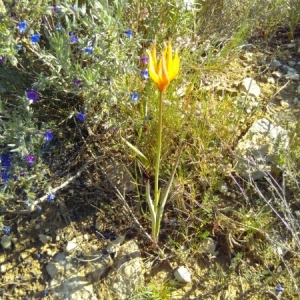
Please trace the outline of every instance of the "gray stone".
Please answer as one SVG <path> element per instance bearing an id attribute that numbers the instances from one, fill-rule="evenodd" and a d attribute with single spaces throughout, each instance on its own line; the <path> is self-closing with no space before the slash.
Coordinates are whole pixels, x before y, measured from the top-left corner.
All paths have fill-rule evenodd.
<path id="1" fill-rule="evenodd" d="M 250 78 L 245 78 L 242 82 L 241 86 L 241 90 L 245 92 L 246 93 L 251 96 L 251 95 L 257 98 L 259 97 L 260 93 L 260 88 L 254 79 Z"/>
<path id="2" fill-rule="evenodd" d="M 270 68 L 272 69 L 276 69 L 282 66 L 282 63 L 278 60 L 274 59 L 270 64 Z"/>
<path id="3" fill-rule="evenodd" d="M 300 75 L 297 73 L 292 72 L 288 72 L 285 76 L 286 79 L 289 80 L 299 81 Z"/>
<path id="4" fill-rule="evenodd" d="M 53 239 L 49 236 L 42 234 L 40 234 L 39 237 L 40 241 L 44 244 L 46 244 L 52 240 Z"/>
<path id="5" fill-rule="evenodd" d="M 264 118 L 256 121 L 250 128 L 243 138 L 239 142 L 235 150 L 237 158 L 236 161 L 236 171 L 242 176 L 247 178 L 250 176 L 253 180 L 259 179 L 264 177 L 266 172 L 271 171 L 271 166 L 276 167 L 276 163 L 282 152 L 287 150 L 289 145 L 289 137 L 287 132 L 283 128 L 272 123 L 270 120 Z"/>
<path id="6" fill-rule="evenodd" d="M 2 236 L 1 240 L 1 244 L 4 249 L 9 249 L 11 248 L 12 240 L 11 242 L 11 237 L 7 235 L 3 235 L 5 236 Z"/>

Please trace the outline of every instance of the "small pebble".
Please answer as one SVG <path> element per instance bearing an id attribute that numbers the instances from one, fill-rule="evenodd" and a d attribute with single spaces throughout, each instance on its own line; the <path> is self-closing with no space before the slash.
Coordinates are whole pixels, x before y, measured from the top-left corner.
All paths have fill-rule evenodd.
<path id="1" fill-rule="evenodd" d="M 180 266 L 179 268 L 175 270 L 174 275 L 176 279 L 180 282 L 188 283 L 191 282 L 191 275 L 187 268 L 183 266 Z"/>
<path id="2" fill-rule="evenodd" d="M 12 241 L 11 242 L 11 237 L 6 235 L 2 236 L 1 240 L 1 244 L 4 249 L 10 249 Z"/>

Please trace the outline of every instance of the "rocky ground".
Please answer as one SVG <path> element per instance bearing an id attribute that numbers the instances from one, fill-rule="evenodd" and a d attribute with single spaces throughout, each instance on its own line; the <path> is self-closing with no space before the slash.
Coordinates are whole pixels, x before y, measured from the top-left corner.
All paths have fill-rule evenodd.
<path id="1" fill-rule="evenodd" d="M 243 299 L 257 299 L 262 295 L 269 299 L 279 299 L 274 286 L 257 289 L 258 284 L 252 288 L 243 276 L 242 268 L 249 268 L 255 276 L 258 260 L 246 263 L 238 267 L 240 274 L 238 283 L 226 277 L 226 273 L 232 266 L 232 261 L 230 256 L 213 237 L 204 239 L 199 245 L 199 254 L 190 258 L 188 249 L 182 249 L 182 257 L 176 257 L 167 246 L 162 248 L 164 255 L 158 256 L 151 251 L 150 244 L 144 231 L 139 227 L 122 202 L 122 196 L 116 196 L 114 188 L 130 190 L 130 181 L 126 176 L 126 171 L 112 162 L 98 167 L 94 164 L 89 165 L 71 183 L 61 190 L 56 202 L 44 204 L 42 212 L 35 212 L 23 214 L 4 213 L 4 225 L 10 227 L 10 233 L 4 227 L 1 233 L 0 264 L 0 299 L 154 299 L 146 296 L 134 296 L 133 291 L 149 282 L 172 282 L 177 278 L 179 284 L 173 284 L 172 299 L 240 299 L 243 291 Z M 213 89 L 222 96 L 223 94 L 240 95 L 240 102 L 236 105 L 244 105 L 246 111 L 250 114 L 259 106 L 265 107 L 265 114 L 261 116 L 276 126 L 287 130 L 292 128 L 299 116 L 300 100 L 300 40 L 290 41 L 282 34 L 277 36 L 267 45 L 263 40 L 255 39 L 246 43 L 241 47 L 239 56 L 233 59 L 221 72 L 207 74 L 207 80 L 203 83 L 203 88 Z M 209 275 L 214 270 L 221 277 L 208 280 Z M 293 257 L 293 265 L 300 267 L 300 257 Z M 100 177 L 92 174 L 101 174 L 102 180 L 101 186 L 93 180 Z M 176 230 L 176 226 L 167 225 L 173 227 L 167 233 L 171 235 Z M 149 224 L 140 223 L 149 232 Z M 114 164 L 113 172 L 107 169 Z M 131 201 L 126 200 L 130 208 Z"/>

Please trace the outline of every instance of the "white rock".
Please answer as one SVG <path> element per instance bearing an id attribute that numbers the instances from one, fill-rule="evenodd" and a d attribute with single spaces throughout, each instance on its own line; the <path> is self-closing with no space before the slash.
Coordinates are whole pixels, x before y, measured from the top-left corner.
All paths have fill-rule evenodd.
<path id="1" fill-rule="evenodd" d="M 246 78 L 242 81 L 241 88 L 241 89 L 249 95 L 251 96 L 251 95 L 257 98 L 259 97 L 260 93 L 260 88 L 254 79 L 250 78 Z"/>
<path id="2" fill-rule="evenodd" d="M 272 75 L 277 78 L 282 78 L 283 76 L 282 72 L 278 71 L 274 71 L 273 73 L 272 71 Z"/>
<path id="3" fill-rule="evenodd" d="M 2 236 L 1 240 L 1 244 L 4 249 L 10 249 L 12 241 L 11 242 L 11 237 L 6 235 Z"/>
<path id="4" fill-rule="evenodd" d="M 0 264 L 0 273 L 3 274 L 6 272 L 6 266 L 2 264 L 1 266 Z"/>
<path id="5" fill-rule="evenodd" d="M 271 84 L 275 84 L 275 79 L 272 77 L 268 77 L 267 80 L 267 82 Z"/>
<path id="6" fill-rule="evenodd" d="M 180 282 L 188 283 L 191 282 L 191 275 L 187 268 L 183 266 L 180 266 L 179 268 L 175 270 L 174 275 L 176 279 Z"/>
<path id="7" fill-rule="evenodd" d="M 68 253 L 72 252 L 74 250 L 78 247 L 78 242 L 77 244 L 76 238 L 70 241 L 69 240 L 67 244 L 64 248 L 64 251 Z"/>

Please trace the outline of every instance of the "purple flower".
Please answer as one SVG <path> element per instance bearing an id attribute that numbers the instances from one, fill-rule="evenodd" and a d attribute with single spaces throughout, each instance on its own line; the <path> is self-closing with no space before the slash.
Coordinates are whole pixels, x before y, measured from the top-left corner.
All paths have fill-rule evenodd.
<path id="1" fill-rule="evenodd" d="M 0 65 L 4 63 L 6 59 L 7 58 L 3 55 L 1 56 L 0 57 Z"/>
<path id="2" fill-rule="evenodd" d="M 50 193 L 47 198 L 48 203 L 49 202 L 53 202 L 56 196 L 54 193 Z"/>
<path id="3" fill-rule="evenodd" d="M 7 169 L 9 168 L 11 164 L 10 157 L 7 155 L 3 155 L 2 153 L 1 158 L 1 166 L 5 167 Z"/>
<path id="4" fill-rule="evenodd" d="M 27 155 L 26 156 L 26 157 L 28 164 L 31 164 L 35 161 L 35 157 L 29 154 Z"/>
<path id="5" fill-rule="evenodd" d="M 33 102 L 36 102 L 39 98 L 39 96 L 37 92 L 33 90 L 26 90 L 26 93 L 27 99 Z"/>
<path id="6" fill-rule="evenodd" d="M 23 171 L 21 171 L 19 175 L 20 177 L 24 177 L 25 176 L 25 172 Z"/>
<path id="7" fill-rule="evenodd" d="M 148 62 L 148 57 L 143 57 L 142 56 L 141 61 L 143 64 L 147 64 Z"/>
<path id="8" fill-rule="evenodd" d="M 60 13 L 60 11 L 59 7 L 55 6 L 52 7 L 52 12 L 55 13 Z"/>
<path id="9" fill-rule="evenodd" d="M 76 76 L 73 80 L 74 85 L 77 87 L 81 87 L 82 86 L 82 82 L 83 81 L 79 80 Z"/>
<path id="10" fill-rule="evenodd" d="M 40 34 L 31 34 L 30 39 L 33 45 L 37 44 L 39 42 L 40 38 Z"/>
<path id="11" fill-rule="evenodd" d="M 146 69 L 142 71 L 141 72 L 143 79 L 146 79 L 144 80 L 149 79 L 149 74 L 147 69 Z"/>
<path id="12" fill-rule="evenodd" d="M 128 29 L 130 30 L 125 31 L 124 33 L 125 33 L 127 37 L 132 37 L 132 30 Z"/>
<path id="13" fill-rule="evenodd" d="M 139 93 L 135 92 L 131 95 L 131 98 L 135 103 L 138 99 L 138 94 Z"/>
<path id="14" fill-rule="evenodd" d="M 44 135 L 46 141 L 49 142 L 53 139 L 53 132 L 51 131 L 46 131 L 46 133 Z"/>
<path id="15" fill-rule="evenodd" d="M 85 53 L 89 53 L 89 54 L 93 55 L 94 53 L 93 47 L 89 46 L 90 47 L 85 47 L 84 50 Z"/>
<path id="16" fill-rule="evenodd" d="M 17 23 L 18 30 L 20 34 L 22 34 L 26 31 L 27 25 L 27 23 L 24 19 L 24 21 Z"/>
<path id="17" fill-rule="evenodd" d="M 70 42 L 77 43 L 79 42 L 78 37 L 77 39 L 76 35 L 72 32 L 69 33 L 70 38 Z"/>
<path id="18" fill-rule="evenodd" d="M 11 230 L 11 227 L 9 226 L 4 226 L 3 231 L 5 235 L 9 235 Z"/>
<path id="19" fill-rule="evenodd" d="M 84 122 L 85 118 L 84 114 L 82 113 L 77 113 L 76 116 L 77 120 L 78 118 L 80 122 Z"/>

